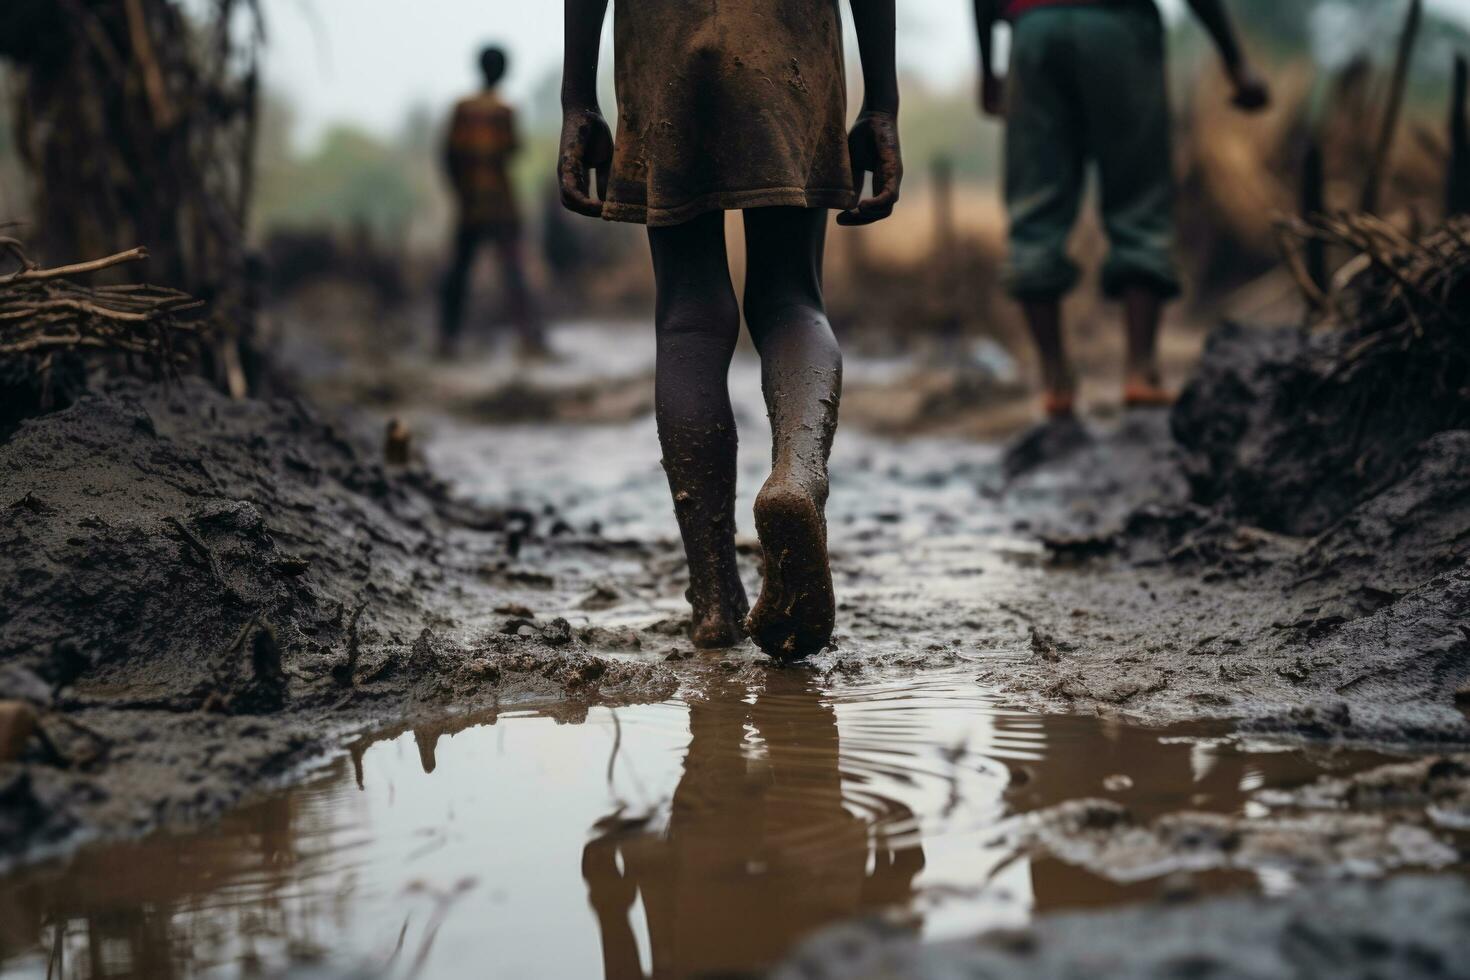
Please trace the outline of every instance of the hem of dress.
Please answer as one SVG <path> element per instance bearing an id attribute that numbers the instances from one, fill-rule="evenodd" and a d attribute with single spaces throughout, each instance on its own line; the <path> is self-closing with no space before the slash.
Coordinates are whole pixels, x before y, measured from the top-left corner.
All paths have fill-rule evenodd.
<path id="1" fill-rule="evenodd" d="M 772 187 L 747 190 L 712 192 L 670 208 L 652 208 L 644 205 L 613 201 L 603 202 L 601 217 L 606 220 L 644 224 L 650 227 L 663 227 L 681 224 L 706 212 L 736 210 L 775 206 L 848 210 L 857 204 L 857 194 L 850 189 L 820 188 Z"/>

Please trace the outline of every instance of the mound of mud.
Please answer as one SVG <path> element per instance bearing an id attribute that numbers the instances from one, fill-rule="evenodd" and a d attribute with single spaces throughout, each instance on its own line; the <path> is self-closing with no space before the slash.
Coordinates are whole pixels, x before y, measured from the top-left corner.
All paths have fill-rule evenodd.
<path id="1" fill-rule="evenodd" d="M 47 844 L 73 843 L 99 828 L 123 833 L 215 813 L 255 786 L 290 773 L 346 731 L 395 722 L 408 713 L 470 708 L 526 697 L 665 697 L 674 685 L 665 669 L 588 657 L 582 637 L 563 620 L 524 623 L 470 639 L 454 628 L 459 615 L 497 602 L 486 580 L 532 531 L 533 515 L 484 511 L 454 500 L 421 470 L 386 470 L 354 436 L 298 399 L 230 401 L 197 381 L 167 387 L 119 380 L 79 398 L 68 408 L 21 423 L 0 448 L 0 698 L 30 705 L 40 717 L 40 733 L 22 745 L 20 759 L 0 758 L 0 864 Z"/>
<path id="2" fill-rule="evenodd" d="M 72 700 L 118 703 L 121 690 L 131 706 L 186 711 L 212 704 L 227 713 L 271 712 L 298 696 L 292 684 L 331 674 L 355 634 L 361 643 L 365 630 L 399 644 L 411 641 L 423 591 L 442 586 L 447 572 L 434 559 L 444 534 L 433 496 L 369 463 L 347 437 L 299 401 L 229 402 L 196 381 L 168 390 L 123 381 L 64 410 L 23 424 L 0 448 L 0 528 L 12 559 L 0 572 L 0 667 L 15 688 L 66 691 Z"/>
<path id="3" fill-rule="evenodd" d="M 1330 298 L 1337 318 L 1314 330 L 1223 325 L 1212 334 L 1193 378 L 1167 419 L 1136 413 L 1113 431 L 1077 424 L 1041 428 L 1011 446 L 997 499 L 1030 512 L 1017 528 L 1041 539 L 1055 568 L 1077 573 L 1052 578 L 1053 608 L 1039 602 L 1016 607 L 1033 638 L 1031 658 L 983 670 L 981 676 L 1036 703 L 1078 710 L 1119 710 L 1149 721 L 1209 715 L 1244 720 L 1247 730 L 1296 737 L 1407 744 L 1470 742 L 1463 706 L 1470 679 L 1470 454 L 1470 250 L 1461 224 L 1384 257 L 1380 244 L 1351 283 Z"/>
<path id="4" fill-rule="evenodd" d="M 1198 371 L 1178 401 L 1172 421 L 1196 503 L 1225 506 L 1245 521 L 1269 530 L 1302 536 L 1324 533 L 1366 498 L 1415 482 L 1405 471 L 1437 433 L 1470 430 L 1470 247 L 1465 241 L 1470 221 L 1461 222 L 1387 256 L 1372 248 L 1364 257 L 1374 261 L 1333 298 L 1339 314 L 1322 329 L 1261 331 L 1230 325 L 1213 334 Z M 1451 454 L 1463 480 L 1470 480 L 1470 445 L 1462 441 L 1436 446 L 1432 453 Z"/>

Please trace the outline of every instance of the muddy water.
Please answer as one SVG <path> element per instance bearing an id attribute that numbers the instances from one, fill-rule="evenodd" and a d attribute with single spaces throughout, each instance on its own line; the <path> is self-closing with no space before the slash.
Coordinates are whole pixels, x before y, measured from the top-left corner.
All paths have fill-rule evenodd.
<path id="1" fill-rule="evenodd" d="M 759 968 L 820 925 L 876 914 L 930 937 L 966 935 L 989 926 L 1020 924 L 1037 911 L 1126 900 L 1155 893 L 1158 881 L 1120 887 L 1054 861 L 1033 862 L 1000 846 L 988 831 L 1006 814 L 1085 794 L 1113 798 L 1146 815 L 1186 807 L 1239 813 L 1257 788 L 1298 785 L 1329 765 L 1359 764 L 1362 759 L 1253 751 L 1194 732 L 1146 731 L 1090 718 L 1037 716 L 1000 709 L 960 671 L 832 686 L 805 670 L 772 670 L 752 681 L 692 663 L 697 676 L 687 697 L 657 705 L 588 711 L 583 718 L 527 710 L 390 733 L 359 745 L 312 780 L 235 812 L 205 831 L 89 850 L 65 868 L 37 868 L 0 884 L 0 976 L 162 976 L 292 969 L 306 975 L 577 977 L 689 976 Z M 1205 888 L 1252 884 L 1242 876 L 1195 882 Z"/>

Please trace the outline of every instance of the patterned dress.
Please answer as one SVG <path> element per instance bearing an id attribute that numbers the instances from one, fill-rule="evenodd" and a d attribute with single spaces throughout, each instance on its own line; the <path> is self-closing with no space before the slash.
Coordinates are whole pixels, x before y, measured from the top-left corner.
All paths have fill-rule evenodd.
<path id="1" fill-rule="evenodd" d="M 614 158 L 603 218 L 659 226 L 676 225 L 707 211 L 776 206 L 847 209 L 856 202 L 846 143 L 846 98 L 841 19 L 836 0 L 616 0 L 614 18 L 614 42 L 618 116 Z"/>

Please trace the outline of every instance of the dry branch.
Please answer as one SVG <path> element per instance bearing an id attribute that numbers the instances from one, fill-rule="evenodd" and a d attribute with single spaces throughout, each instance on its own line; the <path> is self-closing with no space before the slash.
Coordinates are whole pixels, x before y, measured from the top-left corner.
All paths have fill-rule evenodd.
<path id="1" fill-rule="evenodd" d="M 1313 437 L 1339 440 L 1359 479 L 1377 479 L 1401 458 L 1401 451 L 1438 432 L 1470 427 L 1470 217 L 1453 218 L 1437 230 L 1412 239 L 1379 218 L 1365 214 L 1336 214 L 1305 221 L 1291 219 L 1279 225 L 1283 243 L 1298 250 L 1303 241 L 1318 241 L 1355 255 L 1336 274 L 1326 301 L 1330 315 L 1310 347 L 1312 361 L 1295 380 L 1294 408 Z"/>
<path id="2" fill-rule="evenodd" d="M 203 325 L 180 315 L 200 308 L 203 303 L 178 290 L 144 284 L 83 286 L 65 277 L 97 271 L 146 258 L 146 252 L 141 247 L 87 262 L 49 269 L 41 268 L 28 257 L 19 241 L 0 237 L 0 253 L 16 265 L 14 270 L 0 275 L 0 356 L 45 355 L 62 350 L 110 351 L 142 357 L 171 370 L 184 358 L 178 341 L 199 334 Z"/>
<path id="3" fill-rule="evenodd" d="M 1387 172 L 1389 156 L 1401 113 L 1411 61 L 1423 16 L 1423 0 L 1409 0 L 1405 23 L 1400 37 L 1393 75 L 1387 93 L 1379 130 L 1361 200 L 1361 210 L 1365 212 L 1377 212 L 1383 175 Z"/>
<path id="4" fill-rule="evenodd" d="M 200 372 L 241 395 L 257 363 L 253 337 L 256 297 L 243 231 L 251 194 L 260 91 L 259 56 L 264 27 L 259 0 L 0 0 L 0 9 L 16 8 L 29 30 L 0 39 L 0 53 L 13 68 L 17 148 L 33 175 L 32 249 L 53 264 L 64 256 L 111 254 L 136 243 L 148 248 L 151 275 L 207 302 L 219 326 L 200 358 Z M 89 269 L 50 269 L 51 275 L 66 277 Z"/>

